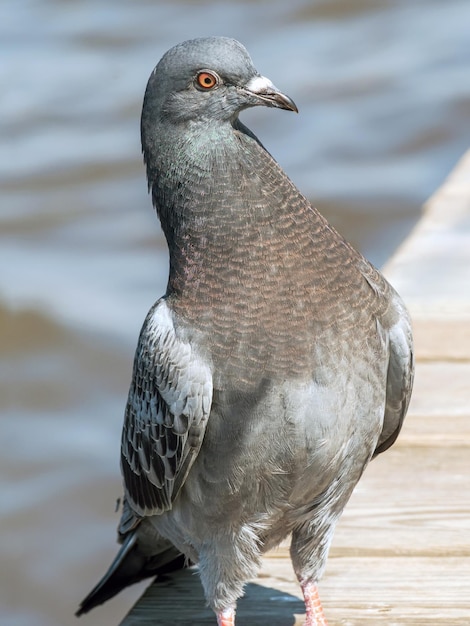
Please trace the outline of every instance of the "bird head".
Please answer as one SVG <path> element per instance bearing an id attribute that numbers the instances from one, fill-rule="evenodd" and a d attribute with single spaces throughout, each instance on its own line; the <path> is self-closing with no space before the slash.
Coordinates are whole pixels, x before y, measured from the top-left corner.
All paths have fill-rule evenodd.
<path id="1" fill-rule="evenodd" d="M 186 41 L 170 49 L 162 58 L 150 76 L 145 95 L 142 119 L 142 129 L 143 135 L 148 125 L 152 126 L 156 123 L 181 123 L 208 120 L 212 123 L 235 120 L 242 109 L 262 105 L 298 112 L 294 102 L 273 85 L 269 79 L 259 74 L 244 46 L 234 39 L 222 37 L 208 37 Z"/>

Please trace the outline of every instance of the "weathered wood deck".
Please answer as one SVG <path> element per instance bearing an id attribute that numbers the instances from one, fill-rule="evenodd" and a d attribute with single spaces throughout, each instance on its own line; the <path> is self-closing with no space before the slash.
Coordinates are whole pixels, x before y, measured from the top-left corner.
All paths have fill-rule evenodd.
<path id="1" fill-rule="evenodd" d="M 370 465 L 349 503 L 336 532 L 326 573 L 320 585 L 320 592 L 330 626 L 393 626 L 397 625 L 430 626 L 470 626 L 470 156 L 468 152 L 445 183 L 426 205 L 422 219 L 384 270 L 409 305 L 414 320 L 417 364 L 414 396 L 404 430 L 395 446 Z M 238 603 L 237 626 L 283 626 L 303 624 L 303 605 L 286 546 L 266 556 L 260 577 L 248 585 L 245 597 Z M 165 584 L 151 585 L 125 618 L 120 626 L 215 624 L 213 613 L 205 608 L 199 578 L 188 571 L 169 577 Z"/>

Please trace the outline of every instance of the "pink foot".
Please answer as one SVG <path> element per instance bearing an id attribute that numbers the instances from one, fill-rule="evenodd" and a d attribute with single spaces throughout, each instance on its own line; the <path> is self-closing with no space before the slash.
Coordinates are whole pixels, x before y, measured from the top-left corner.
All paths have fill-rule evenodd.
<path id="1" fill-rule="evenodd" d="M 218 626 L 235 626 L 235 609 L 227 609 L 218 613 L 217 614 L 217 622 Z"/>
<path id="2" fill-rule="evenodd" d="M 304 597 L 306 609 L 306 620 L 303 626 L 328 626 L 321 603 L 318 592 L 318 588 L 316 584 L 310 582 L 308 583 L 301 583 L 301 586 Z"/>

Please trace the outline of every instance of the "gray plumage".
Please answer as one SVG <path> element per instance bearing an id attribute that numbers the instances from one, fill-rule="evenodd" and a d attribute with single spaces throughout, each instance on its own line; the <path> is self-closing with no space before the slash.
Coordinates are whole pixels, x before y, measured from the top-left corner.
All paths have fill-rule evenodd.
<path id="1" fill-rule="evenodd" d="M 169 246 L 170 272 L 167 293 L 150 310 L 139 337 L 122 436 L 122 467 L 126 502 L 119 531 L 124 544 L 120 560 L 100 583 L 80 607 L 82 614 L 126 585 L 126 556 L 132 548 L 143 564 L 127 578 L 157 573 L 181 555 L 198 564 L 205 595 L 221 624 L 233 624 L 234 607 L 246 581 L 256 575 L 262 553 L 292 533 L 291 553 L 294 567 L 305 594 L 309 624 L 323 624 L 325 619 L 314 615 L 307 596 L 323 572 L 335 524 L 370 458 L 392 445 L 401 428 L 411 393 L 413 371 L 410 322 L 402 300 L 379 272 L 353 249 L 300 193 L 255 136 L 237 119 L 241 109 L 262 104 L 296 111 L 294 103 L 257 72 L 241 43 L 221 37 L 188 41 L 166 52 L 149 79 L 142 112 L 142 143 L 151 195 Z M 113 587 L 113 577 L 122 581 Z"/>

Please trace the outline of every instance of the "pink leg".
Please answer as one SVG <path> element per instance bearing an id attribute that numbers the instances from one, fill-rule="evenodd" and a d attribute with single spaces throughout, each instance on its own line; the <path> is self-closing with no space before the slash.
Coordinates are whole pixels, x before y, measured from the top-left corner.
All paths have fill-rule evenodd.
<path id="1" fill-rule="evenodd" d="M 307 583 L 301 583 L 301 586 L 304 597 L 306 609 L 306 620 L 303 626 L 328 626 L 323 610 L 319 596 L 317 585 L 308 581 Z"/>
<path id="2" fill-rule="evenodd" d="M 217 622 L 218 626 L 235 626 L 235 609 L 227 609 L 218 613 L 217 614 Z"/>

